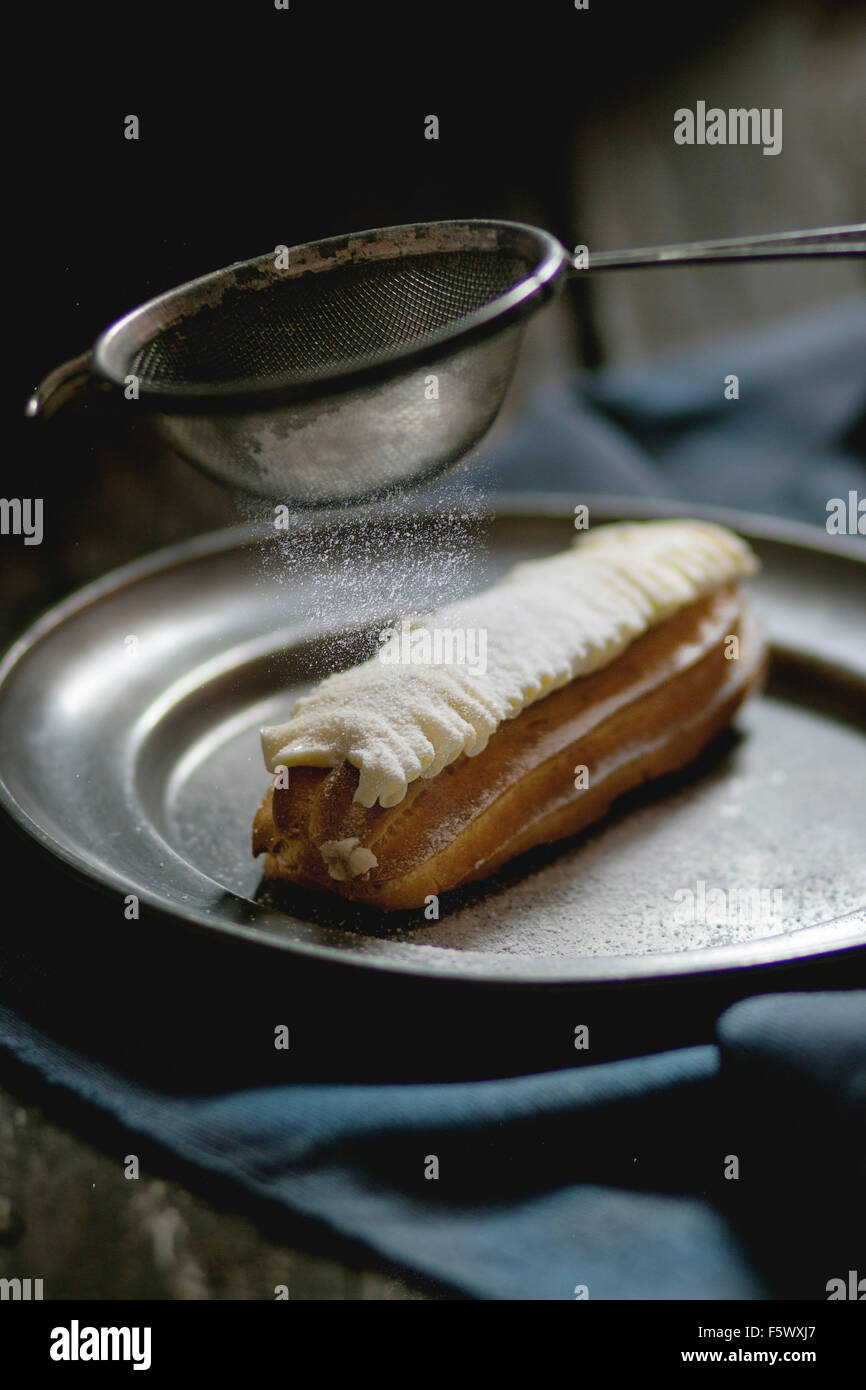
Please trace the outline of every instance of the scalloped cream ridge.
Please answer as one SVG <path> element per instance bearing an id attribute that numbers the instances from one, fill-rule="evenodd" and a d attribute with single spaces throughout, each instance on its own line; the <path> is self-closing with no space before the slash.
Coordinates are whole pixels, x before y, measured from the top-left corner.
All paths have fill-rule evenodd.
<path id="1" fill-rule="evenodd" d="M 493 586 L 411 625 L 436 632 L 472 629 L 486 632 L 486 663 L 483 670 L 464 664 L 385 663 L 378 653 L 363 664 L 330 676 L 297 702 L 287 723 L 262 729 L 262 748 L 268 770 L 296 766 L 336 767 L 346 760 L 360 772 L 355 800 L 363 806 L 395 807 L 405 797 L 408 784 L 418 777 L 432 778 L 462 754 L 472 757 L 482 751 L 498 726 L 556 689 L 611 662 L 636 638 L 686 606 L 755 571 L 758 563 L 747 544 L 722 526 L 690 520 L 614 524 L 586 532 L 564 553 L 519 565 Z"/>

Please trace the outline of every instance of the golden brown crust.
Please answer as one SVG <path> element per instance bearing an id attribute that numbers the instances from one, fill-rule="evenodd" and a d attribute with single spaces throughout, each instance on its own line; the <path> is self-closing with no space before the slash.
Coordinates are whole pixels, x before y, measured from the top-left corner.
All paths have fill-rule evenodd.
<path id="1" fill-rule="evenodd" d="M 684 767 L 728 723 L 747 694 L 762 678 L 765 660 L 762 643 L 744 614 L 740 594 L 734 585 L 684 609 L 634 642 L 619 658 L 592 675 L 576 679 L 499 726 L 483 752 L 472 758 L 462 756 L 431 779 L 416 779 L 398 806 L 366 808 L 353 801 L 359 775 L 347 762 L 334 769 L 292 767 L 287 788 L 270 788 L 255 816 L 252 853 L 265 855 L 265 876 L 332 891 L 387 911 L 423 906 L 426 897 L 491 874 L 509 860 L 535 846 L 572 835 L 603 816 L 615 799 L 641 782 Z M 366 873 L 340 881 L 332 877 L 319 846 L 353 838 L 376 855 L 377 865 Z M 588 787 L 575 787 L 575 768 L 588 768 Z M 729 639 L 735 635 L 741 645 L 738 659 L 729 659 Z"/>

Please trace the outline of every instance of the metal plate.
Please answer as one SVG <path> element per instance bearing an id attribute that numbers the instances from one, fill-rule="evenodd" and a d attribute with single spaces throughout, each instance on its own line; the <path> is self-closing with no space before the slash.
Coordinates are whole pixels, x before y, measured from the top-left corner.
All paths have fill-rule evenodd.
<path id="1" fill-rule="evenodd" d="M 752 591 L 775 646 L 770 689 L 741 713 L 736 726 L 684 774 L 636 792 L 603 823 L 574 841 L 528 854 L 491 881 L 443 898 L 439 922 L 416 914 L 385 917 L 321 895 L 265 887 L 249 851 L 251 817 L 268 783 L 259 752 L 258 726 L 284 717 L 297 694 L 329 669 L 356 660 L 386 618 L 486 583 L 517 560 L 561 549 L 573 536 L 572 498 L 498 499 L 497 515 L 480 528 L 421 510 L 364 521 L 345 515 L 278 541 L 254 527 L 238 528 L 173 548 L 110 575 L 54 609 L 12 647 L 0 669 L 0 793 L 7 809 L 41 844 L 104 886 L 216 931 L 369 968 L 508 983 L 658 978 L 782 961 L 866 943 L 866 755 L 865 546 L 808 528 L 682 505 L 588 499 L 592 521 L 682 513 L 719 519 L 751 537 L 764 565 Z"/>

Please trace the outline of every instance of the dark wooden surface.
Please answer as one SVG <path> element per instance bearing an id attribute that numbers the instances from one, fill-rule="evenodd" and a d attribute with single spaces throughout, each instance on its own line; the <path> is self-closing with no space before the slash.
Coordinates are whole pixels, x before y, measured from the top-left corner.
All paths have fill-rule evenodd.
<path id="1" fill-rule="evenodd" d="M 38 1105 L 0 1086 L 0 1278 L 42 1278 L 44 1299 L 274 1300 L 277 1285 L 286 1285 L 292 1300 L 404 1300 L 448 1297 L 445 1293 L 360 1265 L 352 1265 L 270 1238 L 249 1219 L 213 1204 L 180 1182 L 141 1168 L 138 1180 L 124 1177 L 123 1155 L 108 1154 L 64 1125 L 53 1122 Z"/>

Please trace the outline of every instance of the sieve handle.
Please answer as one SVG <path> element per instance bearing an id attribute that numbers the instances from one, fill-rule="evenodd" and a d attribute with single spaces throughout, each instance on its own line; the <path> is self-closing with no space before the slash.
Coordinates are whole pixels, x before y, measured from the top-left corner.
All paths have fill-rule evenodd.
<path id="1" fill-rule="evenodd" d="M 841 256 L 866 256 L 866 222 L 844 226 L 704 241 L 608 252 L 589 252 L 585 259 L 580 252 L 569 257 L 570 272 L 578 273 L 663 266 Z"/>
<path id="2" fill-rule="evenodd" d="M 27 418 L 49 418 L 69 400 L 83 393 L 92 379 L 92 353 L 88 351 L 50 372 L 37 387 L 27 402 L 25 412 Z"/>

